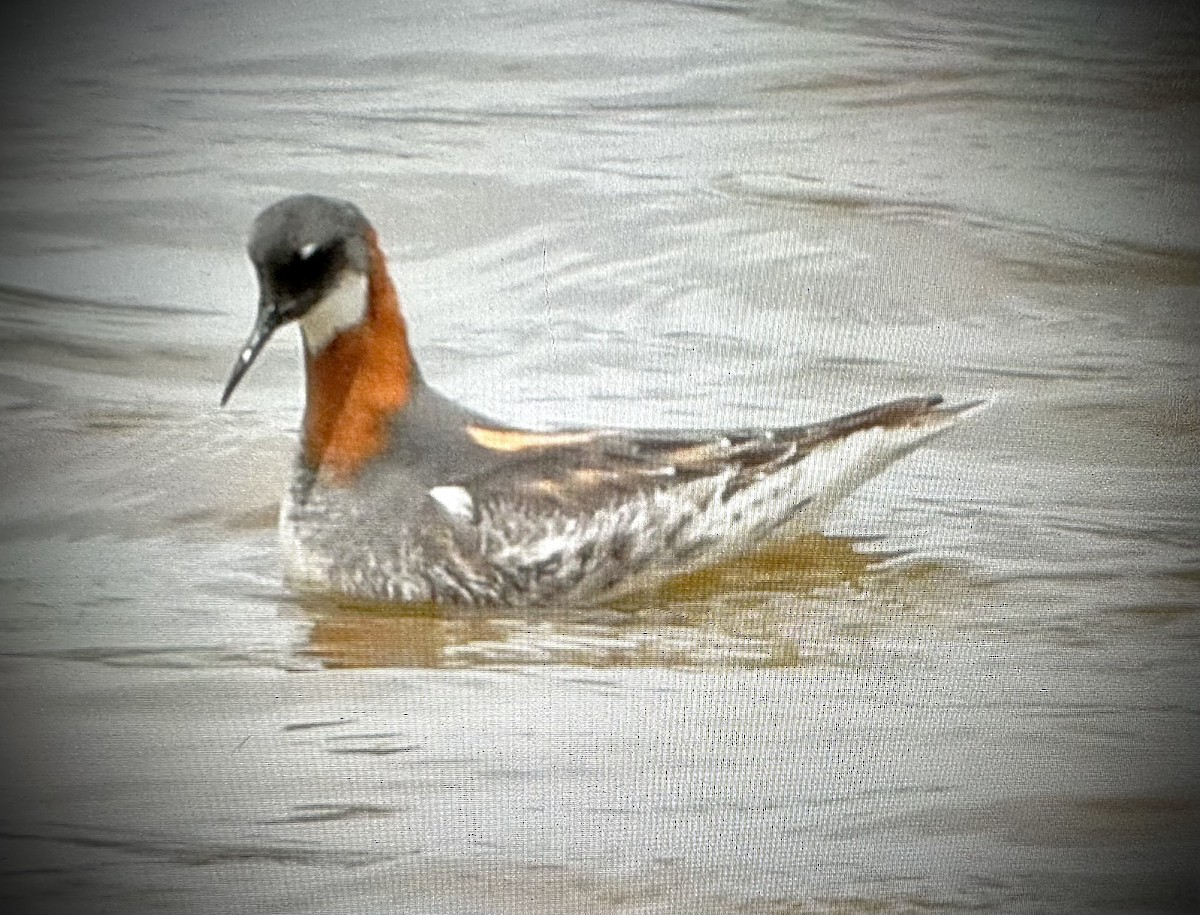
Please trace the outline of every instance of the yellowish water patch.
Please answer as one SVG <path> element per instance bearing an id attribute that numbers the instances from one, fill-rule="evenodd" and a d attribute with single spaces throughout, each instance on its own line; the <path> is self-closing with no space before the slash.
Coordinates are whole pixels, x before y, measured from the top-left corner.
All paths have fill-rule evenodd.
<path id="1" fill-rule="evenodd" d="M 628 667 L 791 667 L 859 662 L 865 645 L 895 644 L 915 637 L 911 627 L 928 626 L 946 597 L 956 594 L 954 571 L 936 563 L 895 561 L 894 557 L 866 554 L 851 539 L 809 535 L 674 580 L 655 591 L 622 599 L 619 603 L 603 608 L 562 607 L 513 610 L 368 603 L 305 593 L 297 603 L 311 627 L 305 651 L 330 668 L 393 667 L 485 667 L 537 664 L 563 664 L 597 668 Z"/>
<path id="2" fill-rule="evenodd" d="M 874 567 L 878 567 L 886 557 L 874 556 L 856 550 L 852 539 L 813 534 L 782 542 L 768 545 L 757 551 L 673 579 L 649 594 L 625 598 L 617 607 L 637 607 L 656 603 L 711 599 L 720 595 L 749 588 L 756 591 L 785 592 L 856 583 Z"/>

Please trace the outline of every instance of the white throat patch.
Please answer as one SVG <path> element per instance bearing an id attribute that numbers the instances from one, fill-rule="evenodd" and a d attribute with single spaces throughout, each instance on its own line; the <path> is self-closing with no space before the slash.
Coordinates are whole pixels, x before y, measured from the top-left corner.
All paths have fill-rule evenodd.
<path id="1" fill-rule="evenodd" d="M 366 276 L 352 270 L 346 270 L 342 275 L 335 286 L 304 315 L 299 321 L 305 346 L 309 354 L 315 355 L 321 351 L 342 331 L 360 324 L 366 316 L 368 301 L 368 280 Z"/>

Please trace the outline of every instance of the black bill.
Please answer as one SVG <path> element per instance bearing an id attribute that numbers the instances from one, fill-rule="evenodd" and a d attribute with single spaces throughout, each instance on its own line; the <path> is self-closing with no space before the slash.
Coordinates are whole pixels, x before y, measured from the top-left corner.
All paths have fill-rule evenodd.
<path id="1" fill-rule="evenodd" d="M 237 358 L 232 370 L 220 402 L 222 406 L 226 405 L 234 390 L 275 330 L 283 323 L 274 309 L 260 308 L 257 322 L 247 342 Z"/>

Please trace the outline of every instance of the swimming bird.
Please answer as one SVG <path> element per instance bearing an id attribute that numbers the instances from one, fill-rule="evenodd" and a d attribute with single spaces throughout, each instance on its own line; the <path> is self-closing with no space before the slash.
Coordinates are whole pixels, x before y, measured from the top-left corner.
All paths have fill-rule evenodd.
<path id="1" fill-rule="evenodd" d="M 947 407 L 938 396 L 906 398 L 810 425 L 714 433 L 601 430 L 527 431 L 491 421 L 453 402 L 425 383 L 408 345 L 406 326 L 376 231 L 354 204 L 313 194 L 285 198 L 262 211 L 253 224 L 248 250 L 260 287 L 256 324 L 233 367 L 221 400 L 223 406 L 273 333 L 284 324 L 297 323 L 303 340 L 306 394 L 299 450 L 280 512 L 280 534 L 292 583 L 370 600 L 521 606 L 605 602 L 745 552 L 796 529 L 815 529 L 834 505 L 897 458 L 949 427 L 977 402 Z"/>

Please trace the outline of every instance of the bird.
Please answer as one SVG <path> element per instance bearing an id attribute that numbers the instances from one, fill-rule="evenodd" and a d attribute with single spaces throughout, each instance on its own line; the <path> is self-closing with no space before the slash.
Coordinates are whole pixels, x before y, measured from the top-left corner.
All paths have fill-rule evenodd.
<path id="1" fill-rule="evenodd" d="M 839 501 L 889 465 L 982 404 L 980 400 L 949 406 L 938 396 L 907 397 L 820 422 L 785 427 L 711 432 L 571 428 L 537 432 L 497 422 L 456 403 L 426 383 L 410 349 L 406 324 L 377 232 L 358 207 L 344 200 L 304 193 L 272 203 L 254 219 L 247 249 L 259 286 L 256 322 L 230 373 L 220 402 L 223 407 L 275 331 L 297 323 L 304 348 L 305 404 L 294 468 L 280 505 L 279 532 L 289 585 L 372 602 L 524 607 L 587 606 L 611 602 L 818 526 Z"/>

